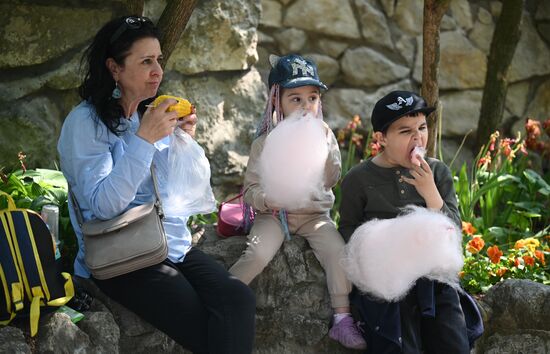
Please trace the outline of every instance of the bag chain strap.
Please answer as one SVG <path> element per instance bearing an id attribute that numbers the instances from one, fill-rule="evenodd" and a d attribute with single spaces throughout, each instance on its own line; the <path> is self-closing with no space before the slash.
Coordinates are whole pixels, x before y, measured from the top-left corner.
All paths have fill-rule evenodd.
<path id="1" fill-rule="evenodd" d="M 154 192 L 156 197 L 155 206 L 157 209 L 158 214 L 161 219 L 164 219 L 164 214 L 161 201 L 160 200 L 160 196 L 157 179 L 155 172 L 155 165 L 152 163 L 150 167 L 150 170 L 153 181 Z M 74 193 L 72 193 L 70 185 L 68 185 L 68 194 L 70 195 L 76 215 L 79 226 L 82 227 L 83 219 L 81 211 L 78 202 L 75 197 Z"/>

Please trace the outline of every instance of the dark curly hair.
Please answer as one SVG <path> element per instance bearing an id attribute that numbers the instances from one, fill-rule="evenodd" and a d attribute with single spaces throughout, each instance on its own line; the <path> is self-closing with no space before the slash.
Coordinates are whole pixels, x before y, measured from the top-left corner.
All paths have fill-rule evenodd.
<path id="1" fill-rule="evenodd" d="M 138 16 L 125 16 L 111 20 L 101 28 L 85 51 L 80 64 L 85 74 L 83 82 L 79 88 L 80 97 L 92 104 L 95 108 L 97 118 L 103 122 L 111 132 L 118 135 L 122 132 L 120 128 L 120 117 L 124 114 L 122 106 L 111 96 L 116 83 L 106 65 L 107 58 L 113 58 L 116 63 L 123 65 L 133 43 L 143 38 L 160 38 L 160 32 L 149 19 Z M 124 27 L 126 22 L 129 17 L 135 17 L 139 19 L 138 28 Z"/>

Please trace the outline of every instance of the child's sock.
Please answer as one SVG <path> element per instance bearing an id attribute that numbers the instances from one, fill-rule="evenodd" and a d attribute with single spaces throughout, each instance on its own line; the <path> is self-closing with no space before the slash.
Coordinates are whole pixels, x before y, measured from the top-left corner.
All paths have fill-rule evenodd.
<path id="1" fill-rule="evenodd" d="M 340 321 L 346 317 L 351 316 L 351 313 L 336 313 L 333 315 L 334 319 L 334 325 L 335 325 L 340 322 Z"/>

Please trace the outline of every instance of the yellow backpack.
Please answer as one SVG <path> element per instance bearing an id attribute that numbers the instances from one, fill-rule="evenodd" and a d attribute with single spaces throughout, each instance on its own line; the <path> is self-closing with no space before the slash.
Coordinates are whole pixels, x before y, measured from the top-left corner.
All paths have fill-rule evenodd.
<path id="1" fill-rule="evenodd" d="M 71 276 L 67 273 L 61 273 L 56 266 L 55 257 L 55 244 L 47 226 L 39 214 L 31 210 L 17 208 L 11 196 L 6 193 L 0 191 L 0 196 L 7 199 L 7 208 L 0 211 L 0 325 L 6 325 L 17 316 L 30 316 L 30 322 L 31 336 L 36 336 L 41 307 L 58 307 L 67 303 L 75 295 Z"/>

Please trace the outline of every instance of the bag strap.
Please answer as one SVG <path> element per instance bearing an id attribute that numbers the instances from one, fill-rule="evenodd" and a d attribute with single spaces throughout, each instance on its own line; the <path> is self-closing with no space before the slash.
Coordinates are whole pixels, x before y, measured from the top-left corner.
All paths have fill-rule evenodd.
<path id="1" fill-rule="evenodd" d="M 225 201 L 221 203 L 221 205 L 230 203 L 230 202 L 243 197 L 243 193 L 242 192 L 240 193 L 234 197 Z"/>
<path id="2" fill-rule="evenodd" d="M 164 217 L 164 214 L 160 197 L 157 178 L 155 172 L 155 166 L 153 162 L 150 167 L 150 170 L 153 182 L 154 191 L 156 199 L 155 204 L 158 213 L 161 219 Z M 72 192 L 69 184 L 69 194 L 71 198 L 79 226 L 82 227 L 83 221 L 83 217 L 78 202 L 75 196 Z"/>

